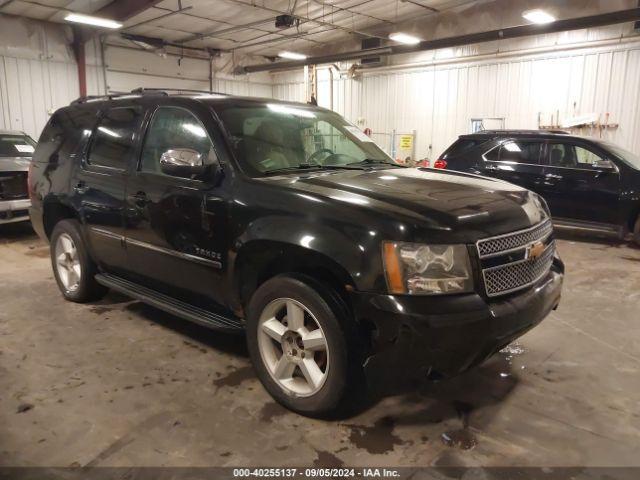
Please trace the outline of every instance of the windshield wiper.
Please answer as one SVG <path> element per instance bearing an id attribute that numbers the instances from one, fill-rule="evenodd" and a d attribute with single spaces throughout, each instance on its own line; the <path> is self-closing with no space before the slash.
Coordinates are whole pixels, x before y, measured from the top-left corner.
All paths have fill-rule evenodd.
<path id="1" fill-rule="evenodd" d="M 352 166 L 361 165 L 387 165 L 396 167 L 403 168 L 402 166 L 394 162 L 391 162 L 387 160 L 379 159 L 370 159 L 368 158 L 361 161 L 347 164 L 348 165 Z"/>
<path id="2" fill-rule="evenodd" d="M 276 169 L 268 170 L 264 172 L 265 175 L 281 173 L 293 172 L 301 170 L 338 170 L 342 169 L 349 170 L 361 170 L 362 168 L 354 164 L 340 165 L 331 165 L 309 164 L 298 164 L 300 165 L 289 167 L 285 167 Z"/>

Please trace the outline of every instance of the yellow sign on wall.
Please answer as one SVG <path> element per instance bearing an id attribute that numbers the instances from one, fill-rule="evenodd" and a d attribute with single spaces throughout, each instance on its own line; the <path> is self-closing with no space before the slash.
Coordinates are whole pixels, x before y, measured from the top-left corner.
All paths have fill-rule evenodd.
<path id="1" fill-rule="evenodd" d="M 411 135 L 401 135 L 400 138 L 399 144 L 399 148 L 402 150 L 410 150 L 412 149 L 413 141 L 413 136 Z"/>

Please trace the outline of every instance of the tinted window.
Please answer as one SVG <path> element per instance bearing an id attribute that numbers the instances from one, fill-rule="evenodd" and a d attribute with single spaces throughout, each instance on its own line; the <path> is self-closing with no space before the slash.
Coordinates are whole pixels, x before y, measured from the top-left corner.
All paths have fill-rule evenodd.
<path id="1" fill-rule="evenodd" d="M 456 156 L 476 146 L 481 144 L 481 141 L 476 139 L 459 139 L 447 149 L 443 155 L 443 158 L 451 157 Z"/>
<path id="2" fill-rule="evenodd" d="M 500 149 L 499 159 L 500 161 L 530 164 L 539 164 L 542 148 L 542 143 L 538 142 L 516 141 L 509 141 L 504 143 Z"/>
<path id="3" fill-rule="evenodd" d="M 283 169 L 292 169 L 357 164 L 364 161 L 371 161 L 394 164 L 392 160 L 366 135 L 337 114 L 320 109 L 275 103 L 262 106 L 238 107 L 228 107 L 218 112 L 230 136 L 232 146 L 238 159 L 247 173 L 258 176 Z"/>
<path id="4" fill-rule="evenodd" d="M 124 169 L 133 154 L 135 145 L 134 138 L 141 119 L 142 111 L 137 108 L 114 108 L 107 111 L 100 121 L 95 131 L 88 158 L 88 163 L 95 166 Z"/>
<path id="5" fill-rule="evenodd" d="M 196 150 L 201 154 L 205 164 L 213 164 L 217 159 L 212 142 L 204 127 L 198 119 L 188 111 L 181 108 L 167 107 L 161 107 L 155 113 L 151 123 L 145 140 L 140 168 L 141 171 L 162 174 L 160 167 L 160 158 L 165 151 L 184 148 Z"/>
<path id="6" fill-rule="evenodd" d="M 549 165 L 553 166 L 569 168 L 590 168 L 595 162 L 602 161 L 602 158 L 598 155 L 589 150 L 582 147 L 569 144 L 554 143 L 549 145 Z"/>
<path id="7" fill-rule="evenodd" d="M 0 135 L 0 157 L 31 157 L 34 151 L 35 143 L 32 139 L 25 135 Z"/>

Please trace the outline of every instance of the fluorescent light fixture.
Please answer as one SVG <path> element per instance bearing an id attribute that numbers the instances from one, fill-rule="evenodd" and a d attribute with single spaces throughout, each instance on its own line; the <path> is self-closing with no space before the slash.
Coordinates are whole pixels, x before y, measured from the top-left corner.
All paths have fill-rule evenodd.
<path id="1" fill-rule="evenodd" d="M 299 53 L 292 52 L 286 51 L 282 51 L 284 52 L 280 52 L 278 56 L 282 58 L 293 60 L 304 60 L 308 57 L 306 55 Z"/>
<path id="2" fill-rule="evenodd" d="M 414 45 L 420 43 L 420 39 L 414 36 L 404 33 L 399 32 L 388 35 L 390 39 L 397 42 L 410 45 Z"/>
<path id="3" fill-rule="evenodd" d="M 108 28 L 113 29 L 117 29 L 122 28 L 123 24 L 114 20 L 108 19 L 87 15 L 76 13 L 69 13 L 65 18 L 66 21 L 90 25 L 98 27 Z"/>
<path id="4" fill-rule="evenodd" d="M 533 10 L 525 11 L 522 15 L 525 19 L 535 24 L 545 24 L 554 22 L 556 19 L 554 16 L 543 10 L 539 9 L 535 9 Z"/>

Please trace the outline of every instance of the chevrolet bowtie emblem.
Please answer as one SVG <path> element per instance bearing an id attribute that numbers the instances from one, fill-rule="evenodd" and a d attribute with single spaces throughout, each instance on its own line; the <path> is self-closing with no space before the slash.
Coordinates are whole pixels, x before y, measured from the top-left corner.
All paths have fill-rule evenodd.
<path id="1" fill-rule="evenodd" d="M 544 252 L 545 246 L 542 242 L 538 241 L 528 246 L 526 250 L 526 256 L 525 254 L 526 259 L 530 259 L 534 260 L 540 257 Z"/>

